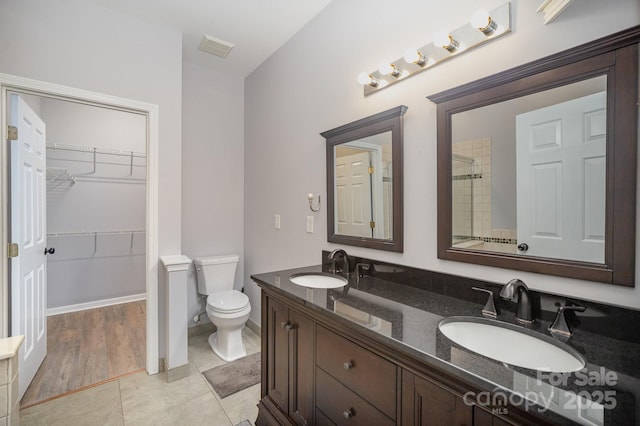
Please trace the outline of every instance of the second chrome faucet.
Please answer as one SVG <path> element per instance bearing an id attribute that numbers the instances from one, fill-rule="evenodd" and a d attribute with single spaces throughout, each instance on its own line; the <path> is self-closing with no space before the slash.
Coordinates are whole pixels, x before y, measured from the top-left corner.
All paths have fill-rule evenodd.
<path id="1" fill-rule="evenodd" d="M 529 290 L 525 283 L 519 279 L 512 279 L 501 290 L 500 295 L 503 299 L 512 301 L 513 302 L 517 302 L 516 315 L 516 320 L 518 323 L 527 325 L 533 323 L 532 305 Z"/>

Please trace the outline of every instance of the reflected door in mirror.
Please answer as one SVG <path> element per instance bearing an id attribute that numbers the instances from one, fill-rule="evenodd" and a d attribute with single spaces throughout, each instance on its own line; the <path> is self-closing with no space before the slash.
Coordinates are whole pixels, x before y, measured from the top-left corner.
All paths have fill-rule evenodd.
<path id="1" fill-rule="evenodd" d="M 606 158 L 606 91 L 597 93 L 516 115 L 517 177 L 517 226 L 518 242 L 525 245 L 519 253 L 528 255 L 604 263 Z"/>
<path id="2" fill-rule="evenodd" d="M 334 191 L 335 207 L 335 227 L 337 234 L 383 239 L 391 239 L 393 218 L 391 176 L 392 164 L 391 131 L 335 146 L 335 187 Z"/>
<path id="3" fill-rule="evenodd" d="M 458 113 L 452 115 L 451 173 L 452 209 L 452 247 L 526 256 L 604 263 L 606 171 L 606 75 Z"/>

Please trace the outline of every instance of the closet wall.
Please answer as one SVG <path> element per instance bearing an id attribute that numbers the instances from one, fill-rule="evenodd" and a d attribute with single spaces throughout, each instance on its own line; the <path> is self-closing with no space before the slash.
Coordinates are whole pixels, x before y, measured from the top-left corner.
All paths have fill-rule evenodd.
<path id="1" fill-rule="evenodd" d="M 48 314 L 99 306 L 114 301 L 126 301 L 139 299 L 145 296 L 145 248 L 146 192 L 145 188 L 146 170 L 146 118 L 141 115 L 58 100 L 42 98 L 40 104 L 40 115 L 46 124 L 47 140 L 47 246 L 55 248 L 55 253 L 47 255 Z"/>

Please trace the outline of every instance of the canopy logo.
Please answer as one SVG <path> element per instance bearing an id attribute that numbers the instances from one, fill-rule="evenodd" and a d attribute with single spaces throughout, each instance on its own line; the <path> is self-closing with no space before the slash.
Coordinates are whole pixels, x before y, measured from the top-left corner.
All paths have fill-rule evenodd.
<path id="1" fill-rule="evenodd" d="M 474 392 L 470 391 L 464 394 L 463 399 L 465 405 L 478 405 L 490 409 L 493 414 L 505 415 L 509 413 L 509 406 L 516 406 L 528 410 L 533 407 L 539 412 L 552 411 L 578 411 L 588 409 L 594 409 L 600 411 L 607 409 L 614 409 L 617 405 L 616 392 L 613 388 L 618 384 L 618 375 L 614 372 L 601 367 L 597 370 L 589 370 L 585 368 L 574 373 L 559 373 L 538 371 L 535 383 L 537 389 L 520 392 L 516 390 L 512 391 L 497 387 L 492 391 Z M 568 387 L 581 389 L 577 392 L 565 389 Z M 558 398 L 558 393 L 562 394 L 562 398 Z"/>

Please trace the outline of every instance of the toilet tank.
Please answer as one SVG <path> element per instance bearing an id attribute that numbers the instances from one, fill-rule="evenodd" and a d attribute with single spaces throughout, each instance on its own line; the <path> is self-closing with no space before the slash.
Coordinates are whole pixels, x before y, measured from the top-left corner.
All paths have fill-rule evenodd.
<path id="1" fill-rule="evenodd" d="M 196 268 L 198 291 L 200 294 L 207 295 L 217 292 L 228 290 L 233 290 L 236 269 L 239 259 L 239 255 L 223 255 L 219 256 L 212 256 L 195 258 L 194 263 Z"/>

